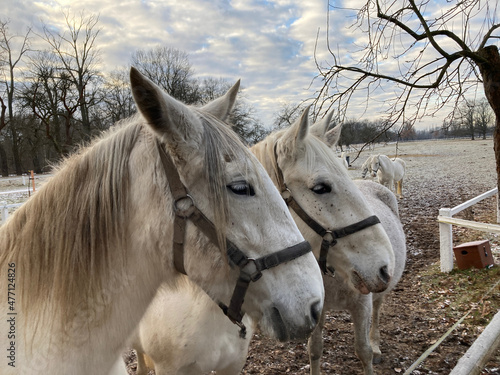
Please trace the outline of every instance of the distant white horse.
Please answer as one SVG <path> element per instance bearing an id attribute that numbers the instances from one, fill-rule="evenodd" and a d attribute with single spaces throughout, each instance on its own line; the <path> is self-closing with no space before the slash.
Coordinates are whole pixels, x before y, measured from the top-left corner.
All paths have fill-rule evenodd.
<path id="1" fill-rule="evenodd" d="M 378 182 L 393 191 L 400 196 L 402 196 L 402 188 L 406 165 L 402 159 L 398 158 L 392 160 L 385 155 L 375 155 L 369 158 L 369 169 L 374 177 L 378 176 Z M 365 163 L 362 168 L 365 175 L 366 175 L 365 168 Z"/>
<path id="2" fill-rule="evenodd" d="M 334 246 L 326 255 L 325 268 L 334 269 L 350 292 L 342 297 L 348 299 L 355 289 L 360 293 L 381 292 L 390 284 L 394 274 L 398 275 L 400 271 L 394 271 L 394 257 L 389 238 L 378 221 L 363 227 L 363 223 L 372 218 L 373 213 L 334 152 L 320 139 L 309 133 L 308 110 L 288 129 L 274 133 L 251 149 L 255 154 L 278 186 L 293 197 L 292 212 L 304 236 L 310 241 L 317 257 L 321 258 L 320 249 L 326 243 L 326 250 Z M 186 286 L 191 292 L 182 294 L 163 289 L 159 291 L 140 324 L 132 344 L 138 353 L 138 375 L 147 374 L 146 363 L 149 356 L 158 375 L 173 374 L 200 374 L 214 370 L 219 374 L 239 374 L 246 358 L 250 335 L 244 341 L 238 337 L 236 329 L 226 321 L 215 305 L 193 286 Z M 315 230 L 327 229 L 321 236 L 303 220 L 304 215 L 315 221 Z M 297 207 L 302 207 L 305 213 L 298 213 Z M 330 116 L 319 124 L 329 123 Z M 334 288 L 327 293 L 337 293 Z M 329 132 L 326 136 L 331 137 L 334 132 Z"/>
<path id="3" fill-rule="evenodd" d="M 371 162 L 374 155 L 372 155 L 368 157 L 362 165 L 361 169 L 362 173 L 362 178 L 365 179 L 367 175 L 372 176 L 372 173 Z"/>
<path id="4" fill-rule="evenodd" d="M 380 310 L 386 295 L 392 290 L 399 280 L 404 270 L 406 257 L 406 249 L 405 236 L 402 225 L 399 219 L 398 206 L 395 196 L 386 188 L 379 184 L 368 181 L 354 180 L 357 187 L 363 195 L 369 207 L 379 218 L 390 240 L 395 258 L 395 268 L 388 287 L 385 291 L 378 293 L 363 294 L 358 290 L 353 290 L 343 277 L 324 278 L 325 290 L 325 305 L 320 323 L 309 340 L 310 368 L 310 375 L 320 375 L 320 361 L 323 347 L 322 332 L 326 311 L 332 310 L 348 310 L 352 316 L 355 336 L 355 351 L 363 366 L 365 375 L 373 374 L 373 363 L 378 363 L 381 359 L 379 322 Z M 332 136 L 325 129 L 324 123 L 314 124 L 312 131 L 321 138 L 331 147 L 335 147 L 338 138 Z"/>
<path id="5" fill-rule="evenodd" d="M 130 75 L 133 95 L 140 113 L 63 162 L 54 176 L 0 227 L 0 280 L 9 299 L 0 305 L 0 332 L 9 357 L 3 356 L 0 371 L 1 375 L 68 375 L 107 374 L 128 337 L 136 327 L 162 281 L 174 288 L 181 270 L 213 298 L 226 306 L 225 310 L 239 325 L 242 311 L 260 322 L 263 332 L 283 340 L 307 336 L 315 328 L 323 303 L 324 289 L 318 264 L 267 173 L 232 131 L 220 120 L 231 106 L 226 101 L 213 103 L 202 109 L 189 108 L 166 94 L 132 67 Z"/>

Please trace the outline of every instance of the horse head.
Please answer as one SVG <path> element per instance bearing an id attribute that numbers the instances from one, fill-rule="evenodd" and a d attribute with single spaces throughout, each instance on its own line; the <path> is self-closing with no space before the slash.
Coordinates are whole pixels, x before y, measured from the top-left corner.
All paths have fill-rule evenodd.
<path id="1" fill-rule="evenodd" d="M 202 219 L 187 217 L 182 270 L 224 308 L 232 320 L 241 324 L 241 314 L 246 313 L 261 323 L 262 329 L 270 335 L 282 340 L 307 336 L 316 325 L 322 307 L 324 292 L 319 267 L 274 185 L 261 165 L 223 121 L 233 106 L 238 88 L 238 83 L 224 96 L 200 108 L 188 107 L 169 96 L 133 68 L 131 74 L 132 89 L 137 106 L 155 136 L 174 166 L 187 195 L 173 199 L 168 193 L 168 187 L 174 184 L 171 171 L 154 171 L 162 189 L 155 186 L 151 194 L 166 194 L 158 199 L 166 220 L 156 219 L 159 239 L 150 243 L 163 245 L 155 248 L 159 253 L 170 247 L 172 233 L 161 228 L 172 216 L 179 204 L 184 212 L 194 207 Z M 168 259 L 167 264 L 172 268 L 172 254 L 164 254 Z M 237 295 L 236 290 L 246 283 L 243 293 Z"/>
<path id="2" fill-rule="evenodd" d="M 387 286 L 394 268 L 394 256 L 390 242 L 384 230 L 368 207 L 362 195 L 351 180 L 341 162 L 330 148 L 336 145 L 340 132 L 340 127 L 327 131 L 331 118 L 331 114 L 318 123 L 310 131 L 308 119 L 308 108 L 290 128 L 273 134 L 252 148 L 261 161 L 274 158 L 275 163 L 263 162 L 269 173 L 275 177 L 275 181 L 285 193 L 287 199 L 293 196 L 293 204 L 290 205 L 292 214 L 305 238 L 310 242 L 317 257 L 325 262 L 324 271 L 333 269 L 353 287 L 363 293 L 383 291 Z M 327 255 L 320 253 L 320 248 L 325 248 L 325 240 L 328 248 Z M 270 150 L 274 148 L 274 155 Z"/>

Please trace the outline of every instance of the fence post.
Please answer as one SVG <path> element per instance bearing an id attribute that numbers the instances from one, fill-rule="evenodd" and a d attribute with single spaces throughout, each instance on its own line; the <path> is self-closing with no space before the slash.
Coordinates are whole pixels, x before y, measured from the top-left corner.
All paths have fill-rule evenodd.
<path id="1" fill-rule="evenodd" d="M 441 272 L 450 272 L 453 268 L 453 256 L 452 225 L 444 223 L 439 223 L 440 239 L 440 264 Z M 447 217 L 451 217 L 452 216 L 450 208 L 441 208 L 439 211 L 439 215 Z"/>
<path id="2" fill-rule="evenodd" d="M 0 204 L 2 207 L 2 215 L 1 213 L 2 221 L 4 224 L 8 217 L 8 212 L 7 203 L 4 201 L 3 200 Z"/>

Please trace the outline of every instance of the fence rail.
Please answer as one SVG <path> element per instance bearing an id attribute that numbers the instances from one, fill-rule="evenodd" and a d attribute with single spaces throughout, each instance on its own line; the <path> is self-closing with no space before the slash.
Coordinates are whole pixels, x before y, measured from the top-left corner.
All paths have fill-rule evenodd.
<path id="1" fill-rule="evenodd" d="M 455 367 L 449 375 L 476 375 L 480 374 L 491 356 L 495 353 L 496 349 L 500 346 L 500 311 L 499 311 L 481 334 L 467 351 L 464 356 L 460 359 Z"/>
<path id="2" fill-rule="evenodd" d="M 476 222 L 462 219 L 455 218 L 452 216 L 471 206 L 489 197 L 496 195 L 498 196 L 498 188 L 495 188 L 489 191 L 467 201 L 453 208 L 440 208 L 438 218 L 440 234 L 440 266 L 442 272 L 450 272 L 453 268 L 453 250 L 452 225 L 454 225 L 494 233 L 500 233 L 500 225 Z M 497 210 L 497 221 L 498 223 L 499 214 Z"/>

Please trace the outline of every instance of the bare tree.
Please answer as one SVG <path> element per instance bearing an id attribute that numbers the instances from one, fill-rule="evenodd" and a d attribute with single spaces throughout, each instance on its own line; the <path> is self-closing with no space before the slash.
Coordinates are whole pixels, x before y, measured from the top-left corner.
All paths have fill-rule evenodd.
<path id="1" fill-rule="evenodd" d="M 172 96 L 177 99 L 185 103 L 190 104 L 200 103 L 201 98 L 198 90 L 199 86 L 198 82 L 194 78 L 194 72 L 186 52 L 174 48 L 163 46 L 158 46 L 147 50 L 139 50 L 134 53 L 132 57 L 132 64 L 150 79 L 156 83 Z"/>
<path id="2" fill-rule="evenodd" d="M 14 119 L 15 78 L 15 72 L 24 55 L 29 51 L 29 38 L 31 31 L 29 28 L 25 35 L 17 35 L 11 34 L 8 27 L 9 21 L 0 21 L 0 71 L 6 72 L 4 78 L 2 78 L 2 82 L 5 88 L 4 91 L 7 103 L 5 105 L 5 99 L 0 96 L 1 106 L 0 131 L 9 125 L 16 174 L 20 175 L 22 172 L 21 160 L 18 147 L 19 141 L 19 136 Z M 0 152 L 2 175 L 8 177 L 8 169 L 5 150 L 0 146 Z"/>
<path id="3" fill-rule="evenodd" d="M 359 58 L 352 63 L 343 64 L 339 53 L 328 43 L 328 49 L 333 61 L 329 66 L 321 66 L 318 61 L 319 77 L 325 81 L 317 97 L 316 112 L 337 105 L 340 112 L 345 113 L 347 106 L 355 93 L 364 92 L 368 101 L 375 90 L 382 88 L 394 90 L 393 100 L 389 102 L 385 114 L 388 126 L 398 123 L 414 122 L 425 115 L 434 115 L 441 111 L 446 104 L 457 104 L 482 82 L 486 97 L 496 116 L 494 142 L 498 177 L 500 174 L 500 56 L 497 42 L 499 38 L 498 1 L 473 0 L 456 2 L 443 2 L 439 13 L 432 13 L 426 9 L 432 5 L 429 0 L 422 0 L 418 3 L 414 0 L 367 0 L 362 8 L 355 10 L 356 20 L 351 27 L 365 32 L 367 42 L 357 51 Z M 396 63 L 397 69 L 384 70 Z"/>
<path id="4" fill-rule="evenodd" d="M 110 116 L 109 120 L 111 124 L 117 122 L 118 120 L 126 118 L 132 115 L 136 109 L 130 88 L 129 73 L 129 67 L 124 67 L 119 69 L 115 69 L 106 79 L 104 85 L 105 94 L 103 96 L 103 112 Z"/>
<path id="5" fill-rule="evenodd" d="M 465 134 L 471 138 L 471 140 L 475 140 L 475 118 L 476 106 L 474 101 L 465 100 L 462 104 L 457 107 L 457 111 L 455 111 L 457 119 L 461 126 L 464 130 Z"/>
<path id="6" fill-rule="evenodd" d="M 47 51 L 42 51 L 32 56 L 28 65 L 28 70 L 25 75 L 25 84 L 19 96 L 22 106 L 34 115 L 40 122 L 41 126 L 45 131 L 45 135 L 52 145 L 59 156 L 68 155 L 73 145 L 73 139 L 74 115 L 80 107 L 79 95 L 74 86 L 71 77 L 66 71 L 59 68 L 57 56 Z"/>
<path id="7" fill-rule="evenodd" d="M 486 139 L 486 134 L 489 128 L 493 122 L 493 113 L 488 101 L 485 99 L 480 101 L 476 104 L 475 111 L 475 119 L 476 127 L 477 131 L 481 134 L 483 139 Z"/>
<path id="8" fill-rule="evenodd" d="M 289 126 L 301 115 L 305 108 L 304 103 L 290 103 L 284 102 L 281 106 L 278 111 L 275 115 L 275 118 L 272 127 L 274 129 L 281 129 Z"/>
<path id="9" fill-rule="evenodd" d="M 61 68 L 66 72 L 68 79 L 74 86 L 78 94 L 78 103 L 84 137 L 88 140 L 91 135 L 91 122 L 89 116 L 89 108 L 97 103 L 98 99 L 96 95 L 97 91 L 97 81 L 99 77 L 97 66 L 100 53 L 96 45 L 96 41 L 100 31 L 98 27 L 99 17 L 95 15 L 86 16 L 82 12 L 79 17 L 71 16 L 68 14 L 64 14 L 67 28 L 66 32 L 60 33 L 54 31 L 45 25 L 43 29 L 43 38 L 51 47 L 54 54 L 58 57 L 61 64 Z"/>

